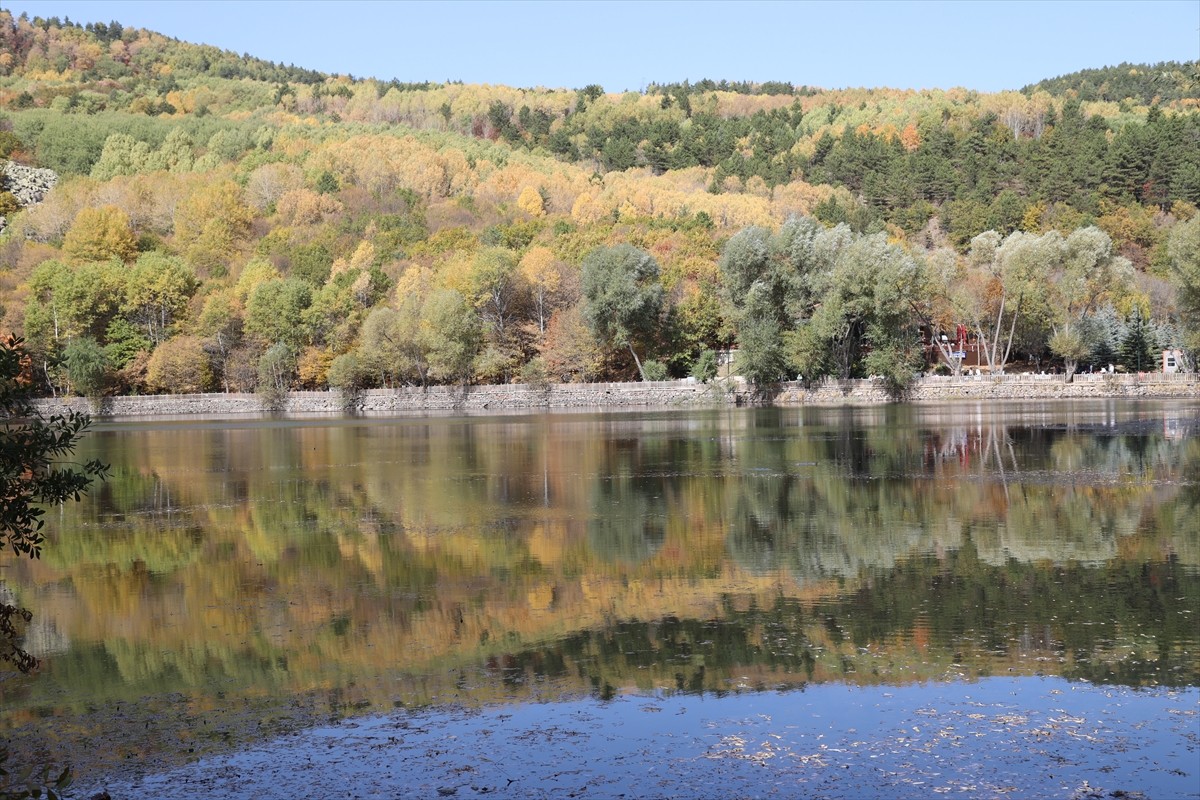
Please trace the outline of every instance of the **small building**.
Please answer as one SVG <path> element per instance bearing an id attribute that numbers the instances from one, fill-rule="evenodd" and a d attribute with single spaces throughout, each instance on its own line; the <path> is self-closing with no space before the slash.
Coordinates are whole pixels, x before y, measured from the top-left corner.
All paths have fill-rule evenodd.
<path id="1" fill-rule="evenodd" d="M 1162 351 L 1162 373 L 1174 373 L 1183 371 L 1183 351 L 1176 349 L 1168 349 Z"/>

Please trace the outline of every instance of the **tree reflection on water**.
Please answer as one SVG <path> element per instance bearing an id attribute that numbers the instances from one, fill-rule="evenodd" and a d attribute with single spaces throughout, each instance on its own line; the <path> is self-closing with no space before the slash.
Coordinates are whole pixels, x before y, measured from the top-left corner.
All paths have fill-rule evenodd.
<path id="1" fill-rule="evenodd" d="M 602 698 L 633 690 L 721 693 L 835 682 L 887 685 L 999 675 L 1049 675 L 1134 686 L 1200 686 L 1200 649 L 1194 616 L 1200 608 L 1200 439 L 1194 405 L 1146 402 L 983 407 L 742 410 L 214 425 L 136 424 L 108 426 L 87 441 L 85 454 L 112 463 L 113 477 L 95 496 L 58 514 L 44 561 L 19 565 L 4 577 L 9 590 L 40 613 L 27 644 L 50 665 L 38 682 L 1 682 L 3 729 L 40 731 L 39 714 L 85 727 L 98 711 L 137 698 L 139 711 L 190 729 L 236 707 L 263 720 L 381 708 L 594 694 Z"/>

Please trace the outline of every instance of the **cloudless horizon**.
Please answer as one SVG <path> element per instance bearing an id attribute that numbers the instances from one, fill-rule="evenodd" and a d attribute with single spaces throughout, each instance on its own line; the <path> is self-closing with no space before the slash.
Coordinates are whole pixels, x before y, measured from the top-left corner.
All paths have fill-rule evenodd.
<path id="1" fill-rule="evenodd" d="M 1121 64 L 1200 60 L 1200 2 L 1185 0 L 1086 2 L 774 2 L 387 2 L 310 0 L 303 2 L 180 0 L 161 2 L 71 0 L 0 2 L 13 15 L 68 18 L 78 23 L 115 21 L 183 40 L 328 73 L 410 82 L 455 80 L 523 87 L 576 88 L 598 83 L 610 92 L 644 89 L 648 84 L 704 79 L 779 81 L 822 88 L 971 89 L 984 92 L 1010 90 L 1075 71 Z"/>

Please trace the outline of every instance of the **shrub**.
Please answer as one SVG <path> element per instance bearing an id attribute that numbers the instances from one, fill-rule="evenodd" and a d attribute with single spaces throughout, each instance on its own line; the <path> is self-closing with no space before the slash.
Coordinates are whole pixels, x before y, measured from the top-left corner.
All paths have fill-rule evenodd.
<path id="1" fill-rule="evenodd" d="M 706 349 L 700 354 L 692 365 L 691 374 L 696 380 L 707 383 L 716 377 L 718 372 L 718 367 L 716 353 L 710 349 Z"/>
<path id="2" fill-rule="evenodd" d="M 665 363 L 654 360 L 646 360 L 642 366 L 646 381 L 664 381 L 670 379 L 669 371 Z"/>
<path id="3" fill-rule="evenodd" d="M 212 384 L 212 374 L 208 356 L 204 351 L 203 340 L 194 336 L 180 336 L 168 340 L 159 345 L 152 354 L 147 367 L 146 382 L 151 391 L 175 394 L 198 393 L 208 391 Z"/>

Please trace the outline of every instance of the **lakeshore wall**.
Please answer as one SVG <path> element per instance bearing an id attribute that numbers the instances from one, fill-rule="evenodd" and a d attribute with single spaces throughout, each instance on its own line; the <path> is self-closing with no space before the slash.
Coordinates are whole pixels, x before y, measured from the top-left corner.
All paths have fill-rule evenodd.
<path id="1" fill-rule="evenodd" d="M 337 391 L 289 393 L 282 413 L 298 416 L 352 413 L 399 416 L 429 412 L 475 412 L 540 409 L 614 409 L 680 407 L 708 407 L 726 405 L 873 405 L 891 402 L 881 382 L 869 379 L 844 381 L 827 380 L 813 387 L 791 382 L 778 385 L 766 393 L 755 392 L 738 380 L 720 381 L 708 385 L 688 380 L 638 383 L 558 384 L 541 387 L 521 384 L 368 390 L 348 398 Z M 917 380 L 904 400 L 925 403 L 965 400 L 1017 400 L 1111 398 L 1200 398 L 1200 375 L 1146 373 L 1139 375 L 1077 375 L 1072 383 L 1054 375 L 1009 375 L 974 377 L 928 377 Z M 56 413 L 68 408 L 88 412 L 99 418 L 156 417 L 162 416 L 203 417 L 258 416 L 272 412 L 256 394 L 200 394 L 196 395 L 150 395 L 105 398 L 99 402 L 76 397 L 40 400 L 42 413 Z"/>

